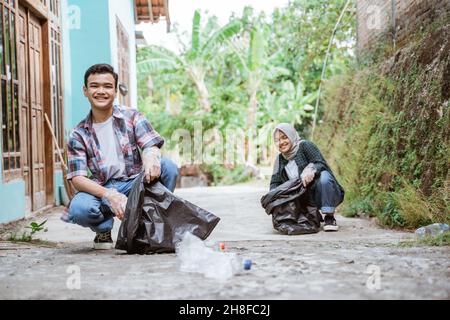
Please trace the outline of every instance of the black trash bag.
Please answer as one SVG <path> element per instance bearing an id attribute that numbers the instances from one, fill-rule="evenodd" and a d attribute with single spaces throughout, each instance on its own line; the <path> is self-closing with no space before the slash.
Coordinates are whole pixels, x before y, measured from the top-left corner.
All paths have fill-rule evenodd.
<path id="1" fill-rule="evenodd" d="M 273 227 L 282 234 L 291 235 L 295 235 L 315 233 L 319 231 L 322 218 L 316 207 L 308 206 L 305 198 L 301 196 L 305 195 L 306 190 L 300 179 L 295 180 L 290 180 L 277 187 L 261 198 L 261 203 L 267 214 L 272 216 Z"/>
<path id="2" fill-rule="evenodd" d="M 185 200 L 178 197 L 172 193 L 163 185 L 159 181 L 151 184 L 144 183 L 144 174 L 141 174 L 135 182 L 129 195 L 125 212 L 124 218 L 121 224 L 115 248 L 121 250 L 125 250 L 130 254 L 173 253 L 178 242 L 182 240 L 184 233 L 189 232 L 203 240 L 207 238 L 216 226 L 220 219 L 213 214 Z"/>

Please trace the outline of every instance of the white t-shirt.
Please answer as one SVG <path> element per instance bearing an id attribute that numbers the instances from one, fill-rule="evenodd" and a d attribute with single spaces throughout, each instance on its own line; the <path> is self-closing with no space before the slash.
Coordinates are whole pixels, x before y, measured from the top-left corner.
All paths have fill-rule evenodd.
<path id="1" fill-rule="evenodd" d="M 118 138 L 115 134 L 113 128 L 113 117 L 110 117 L 108 120 L 102 123 L 93 123 L 93 127 L 95 131 L 100 147 L 100 150 L 105 161 L 105 165 L 107 168 L 106 181 L 113 179 L 117 179 L 121 178 L 125 176 L 125 164 L 123 156 Z"/>
<path id="2" fill-rule="evenodd" d="M 294 159 L 293 159 L 289 161 L 285 167 L 286 172 L 289 179 L 289 180 L 293 180 L 299 178 L 299 172 L 298 167 Z"/>

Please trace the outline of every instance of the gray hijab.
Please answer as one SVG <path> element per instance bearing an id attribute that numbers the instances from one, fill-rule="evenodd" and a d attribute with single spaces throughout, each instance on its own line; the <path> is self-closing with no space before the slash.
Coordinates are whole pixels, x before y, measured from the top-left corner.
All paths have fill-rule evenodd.
<path id="1" fill-rule="evenodd" d="M 286 123 L 282 123 L 278 125 L 277 125 L 273 133 L 274 141 L 275 139 L 275 135 L 278 130 L 282 132 L 287 136 L 291 143 L 291 147 L 288 152 L 282 153 L 281 153 L 283 157 L 287 160 L 291 160 L 294 158 L 298 151 L 301 139 L 300 138 L 297 132 L 294 127 L 290 124 Z"/>

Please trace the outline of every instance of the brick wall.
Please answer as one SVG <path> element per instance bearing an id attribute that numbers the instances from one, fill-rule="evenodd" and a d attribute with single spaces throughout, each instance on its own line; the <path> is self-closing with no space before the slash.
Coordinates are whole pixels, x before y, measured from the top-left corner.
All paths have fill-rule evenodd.
<path id="1" fill-rule="evenodd" d="M 409 36 L 423 26 L 441 17 L 450 17 L 450 0 L 357 0 L 357 39 L 359 52 L 369 49 L 375 44 L 381 41 L 387 41 L 397 45 L 401 45 L 408 40 Z"/>

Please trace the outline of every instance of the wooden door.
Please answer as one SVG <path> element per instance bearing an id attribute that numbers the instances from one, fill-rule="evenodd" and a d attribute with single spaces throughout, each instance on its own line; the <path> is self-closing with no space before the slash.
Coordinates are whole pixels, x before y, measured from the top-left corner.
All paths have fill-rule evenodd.
<path id="1" fill-rule="evenodd" d="M 21 122 L 22 137 L 23 141 L 22 145 L 24 178 L 26 185 L 27 211 L 36 211 L 46 206 L 45 165 L 45 160 L 43 104 L 43 82 L 42 67 L 43 63 L 42 52 L 42 28 L 38 19 L 28 10 L 21 6 L 19 9 L 19 48 L 18 52 L 21 63 L 19 67 L 21 90 L 20 96 L 22 117 Z"/>
<path id="2" fill-rule="evenodd" d="M 119 84 L 122 84 L 126 86 L 128 90 L 127 94 L 124 96 L 119 90 L 119 100 L 120 104 L 124 106 L 131 107 L 130 78 L 130 58 L 129 37 L 124 26 L 117 17 L 117 34 L 118 56 L 118 64 Z"/>
<path id="3" fill-rule="evenodd" d="M 22 159 L 23 175 L 25 182 L 26 206 L 26 211 L 27 213 L 31 212 L 32 207 L 31 202 L 31 175 L 30 171 L 31 166 L 29 149 L 30 147 L 29 143 L 31 136 L 30 132 L 29 113 L 30 108 L 29 103 L 28 55 L 27 14 L 23 8 L 19 8 L 18 33 L 18 61 L 20 62 L 18 66 L 20 85 L 20 93 L 21 119 L 20 123 L 21 133 Z"/>

